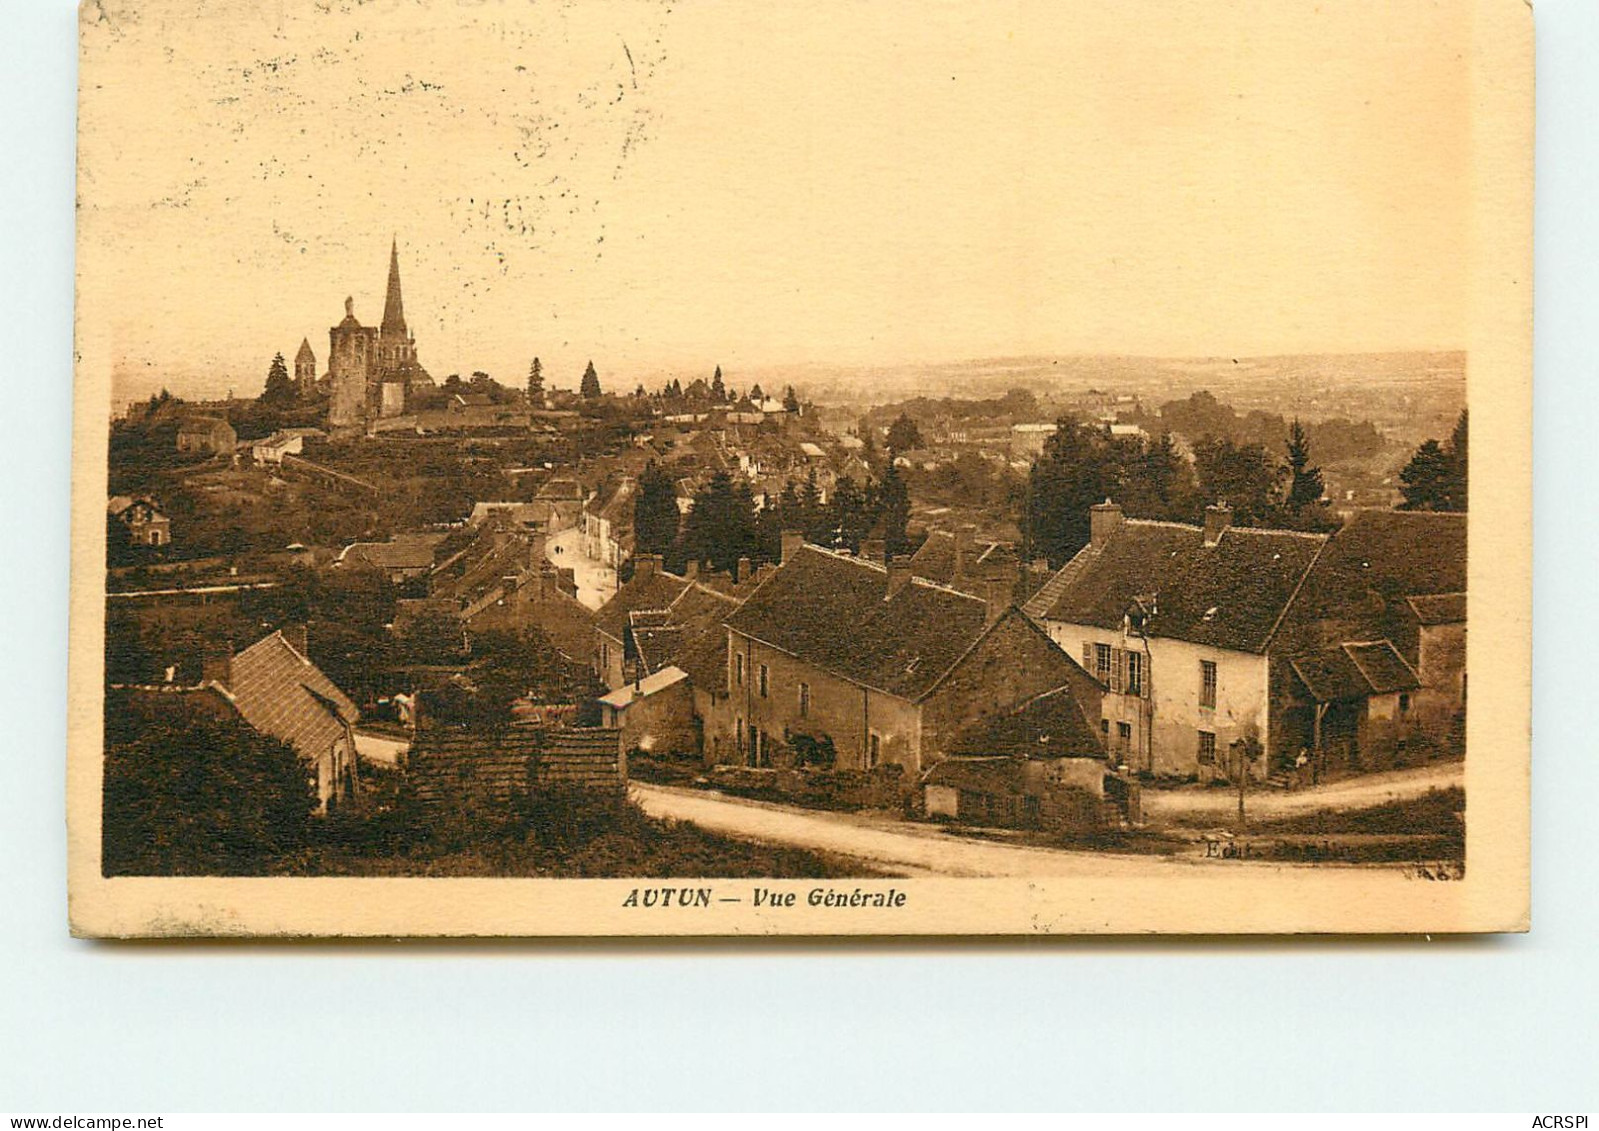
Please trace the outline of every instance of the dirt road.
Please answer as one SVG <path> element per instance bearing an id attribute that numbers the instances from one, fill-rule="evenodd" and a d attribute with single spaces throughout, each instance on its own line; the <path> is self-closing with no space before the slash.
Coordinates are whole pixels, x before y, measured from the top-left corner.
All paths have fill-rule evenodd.
<path id="1" fill-rule="evenodd" d="M 1252 789 L 1246 793 L 1246 813 L 1253 818 L 1289 816 L 1324 809 L 1361 809 L 1425 795 L 1429 790 L 1464 786 L 1463 762 L 1451 762 L 1417 768 L 1362 776 L 1304 790 Z M 1189 814 L 1216 815 L 1220 820 L 1237 812 L 1237 792 L 1227 788 L 1188 788 L 1177 790 L 1144 790 L 1142 794 L 1144 818 L 1158 822 L 1161 818 Z"/>
<path id="2" fill-rule="evenodd" d="M 733 836 L 827 851 L 871 862 L 886 869 L 912 875 L 1039 877 L 1044 876 L 1149 877 L 1207 865 L 1202 859 L 1070 851 L 1000 843 L 953 835 L 935 826 L 919 825 L 855 814 L 824 813 L 693 790 L 634 782 L 629 788 L 649 815 L 690 821 L 703 828 Z"/>

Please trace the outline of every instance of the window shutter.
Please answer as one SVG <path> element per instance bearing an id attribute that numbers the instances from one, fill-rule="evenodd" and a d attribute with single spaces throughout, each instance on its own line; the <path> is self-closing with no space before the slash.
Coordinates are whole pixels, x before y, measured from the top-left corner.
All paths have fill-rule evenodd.
<path id="1" fill-rule="evenodd" d="M 1083 668 L 1091 674 L 1095 674 L 1095 649 L 1093 643 L 1089 642 L 1085 642 L 1083 649 Z"/>
<path id="2" fill-rule="evenodd" d="M 1126 686 L 1127 652 L 1122 649 L 1116 649 L 1113 653 L 1112 684 L 1112 691 L 1119 693 L 1125 692 Z"/>

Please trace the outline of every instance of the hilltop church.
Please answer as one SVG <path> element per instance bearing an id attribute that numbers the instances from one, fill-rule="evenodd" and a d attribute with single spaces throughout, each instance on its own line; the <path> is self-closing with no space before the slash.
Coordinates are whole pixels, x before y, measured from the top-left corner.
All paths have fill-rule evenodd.
<path id="1" fill-rule="evenodd" d="M 362 425 L 376 418 L 403 414 L 409 396 L 416 390 L 433 387 L 433 379 L 417 360 L 415 337 L 408 332 L 404 316 L 396 241 L 392 245 L 384 311 L 380 326 L 363 326 L 353 315 L 353 298 L 345 298 L 345 318 L 330 330 L 330 350 L 326 383 L 330 394 L 329 425 L 336 428 Z M 296 378 L 303 381 L 306 371 L 314 372 L 315 362 L 308 342 L 303 342 L 296 360 Z"/>

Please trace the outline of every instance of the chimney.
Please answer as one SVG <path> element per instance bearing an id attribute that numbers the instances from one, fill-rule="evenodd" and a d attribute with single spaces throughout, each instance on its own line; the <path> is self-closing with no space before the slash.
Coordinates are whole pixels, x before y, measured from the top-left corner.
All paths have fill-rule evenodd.
<path id="1" fill-rule="evenodd" d="M 1108 499 L 1103 503 L 1090 507 L 1090 518 L 1091 528 L 1090 545 L 1097 550 L 1105 546 L 1124 521 L 1124 514 L 1121 506 Z"/>
<path id="2" fill-rule="evenodd" d="M 1211 547 L 1217 545 L 1224 530 L 1231 526 L 1232 510 L 1225 500 L 1206 507 L 1204 529 L 1204 546 Z"/>
<path id="3" fill-rule="evenodd" d="M 886 558 L 886 542 L 880 538 L 869 538 L 862 541 L 860 547 L 860 556 L 865 560 L 884 565 Z"/>
<path id="4" fill-rule="evenodd" d="M 804 543 L 804 534 L 800 531 L 784 529 L 781 535 L 781 550 L 780 563 L 785 564 L 792 561 Z"/>
<path id="5" fill-rule="evenodd" d="M 699 560 L 690 558 L 685 564 L 683 570 L 683 575 L 686 580 L 693 581 L 697 580 L 699 571 Z"/>
<path id="6" fill-rule="evenodd" d="M 735 583 L 742 583 L 750 579 L 752 572 L 752 564 L 749 556 L 739 557 L 736 567 L 734 578 Z"/>
<path id="7" fill-rule="evenodd" d="M 547 534 L 543 531 L 536 531 L 529 537 L 528 550 L 528 567 L 538 570 L 546 558 Z"/>
<path id="8" fill-rule="evenodd" d="M 279 630 L 283 638 L 303 657 L 309 657 L 308 644 L 308 625 L 302 621 L 282 626 Z"/>
<path id="9" fill-rule="evenodd" d="M 888 559 L 885 563 L 888 575 L 887 588 L 885 595 L 885 600 L 892 599 L 910 580 L 912 575 L 910 558 L 903 556 Z"/>
<path id="10" fill-rule="evenodd" d="M 634 557 L 634 579 L 648 577 L 660 572 L 662 561 L 661 555 L 655 554 L 641 554 Z"/>
<path id="11" fill-rule="evenodd" d="M 953 535 L 954 550 L 953 581 L 958 584 L 966 578 L 966 562 L 969 545 L 969 534 L 965 529 L 959 529 Z"/>
<path id="12" fill-rule="evenodd" d="M 202 682 L 218 684 L 224 688 L 231 688 L 231 661 L 233 654 L 233 645 L 231 640 L 216 645 L 207 645 L 202 657 Z"/>

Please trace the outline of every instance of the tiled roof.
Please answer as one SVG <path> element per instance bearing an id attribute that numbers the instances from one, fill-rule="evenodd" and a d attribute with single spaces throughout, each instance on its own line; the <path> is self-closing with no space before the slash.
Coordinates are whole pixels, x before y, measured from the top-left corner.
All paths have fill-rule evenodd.
<path id="1" fill-rule="evenodd" d="M 1026 791 L 1024 768 L 1021 759 L 1010 757 L 968 757 L 960 756 L 946 759 L 933 766 L 922 778 L 923 785 L 943 786 L 976 793 L 1005 796 L 1022 796 Z"/>
<path id="2" fill-rule="evenodd" d="M 1027 610 L 1034 617 L 1113 630 L 1121 627 L 1125 612 L 1140 605 L 1150 613 L 1145 628 L 1152 635 L 1245 652 L 1263 652 L 1327 539 L 1323 535 L 1229 527 L 1214 546 L 1205 546 L 1203 529 L 1183 524 L 1127 520 L 1098 548 L 1088 544 L 1028 603 Z"/>
<path id="3" fill-rule="evenodd" d="M 1466 516 L 1462 514 L 1366 511 L 1355 514 L 1330 540 L 1310 572 L 1285 621 L 1282 634 L 1297 654 L 1353 640 L 1401 639 L 1414 627 L 1408 600 L 1466 592 Z M 1448 612 L 1448 598 L 1441 599 L 1429 612 Z"/>
<path id="4" fill-rule="evenodd" d="M 1068 685 L 1043 693 L 1003 713 L 983 719 L 957 733 L 949 751 L 954 756 L 977 756 L 998 755 L 1028 758 L 1084 757 L 1103 758 L 1104 750 L 1096 725 L 1091 724 Z"/>
<path id="5" fill-rule="evenodd" d="M 1417 675 L 1387 640 L 1375 642 L 1341 644 L 1296 657 L 1291 662 L 1292 668 L 1316 700 L 1322 702 L 1359 698 L 1413 689 L 1421 685 Z"/>
<path id="6" fill-rule="evenodd" d="M 911 569 L 916 576 L 945 585 L 959 585 L 956 576 L 956 558 L 957 540 L 954 535 L 941 531 L 933 531 L 911 558 Z M 968 540 L 961 574 L 966 581 L 1013 572 L 1019 567 L 1019 559 L 1014 547 L 1002 542 Z"/>
<path id="7" fill-rule="evenodd" d="M 1344 644 L 1343 648 L 1374 693 L 1381 694 L 1413 689 L 1421 685 L 1417 674 L 1388 640 L 1373 642 Z"/>
<path id="8" fill-rule="evenodd" d="M 536 498 L 566 501 L 581 501 L 585 496 L 583 489 L 576 481 L 565 478 L 552 478 L 541 485 L 536 494 Z"/>
<path id="9" fill-rule="evenodd" d="M 657 570 L 636 572 L 633 578 L 621 587 L 595 614 L 595 625 L 613 639 L 622 641 L 635 611 L 668 609 L 690 583 L 686 579 Z"/>
<path id="10" fill-rule="evenodd" d="M 892 597 L 887 596 L 888 576 L 884 567 L 807 545 L 776 571 L 727 620 L 728 627 L 850 680 L 913 701 L 929 692 L 986 630 L 984 601 L 916 578 L 908 579 Z"/>
<path id="11" fill-rule="evenodd" d="M 1407 599 L 1407 603 L 1421 624 L 1429 626 L 1462 623 L 1466 622 L 1467 610 L 1466 594 L 1462 593 L 1414 596 Z"/>
<path id="12" fill-rule="evenodd" d="M 630 477 L 620 477 L 606 482 L 587 506 L 588 512 L 621 525 L 631 525 L 632 505 L 637 481 Z"/>
<path id="13" fill-rule="evenodd" d="M 1356 513 L 1330 540 L 1327 549 L 1306 583 L 1295 614 L 1310 617 L 1342 612 L 1356 595 L 1372 593 L 1386 600 L 1424 595 L 1457 594 L 1466 592 L 1467 515 L 1432 512 L 1364 511 Z"/>
<path id="14" fill-rule="evenodd" d="M 344 734 L 346 724 L 353 724 L 360 715 L 352 701 L 307 658 L 286 641 L 280 632 L 275 632 L 232 657 L 226 690 L 241 716 L 254 728 L 285 741 L 307 756 L 320 757 Z"/>
<path id="15" fill-rule="evenodd" d="M 434 550 L 447 535 L 432 533 L 396 534 L 389 542 L 380 543 L 368 542 L 350 544 L 340 555 L 340 561 L 364 562 L 380 569 L 430 569 L 434 562 Z"/>
<path id="16" fill-rule="evenodd" d="M 627 683 L 601 697 L 600 702 L 611 707 L 621 709 L 628 707 L 634 700 L 646 698 L 688 679 L 687 673 L 674 666 L 668 666 L 647 676 L 635 683 Z"/>

